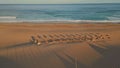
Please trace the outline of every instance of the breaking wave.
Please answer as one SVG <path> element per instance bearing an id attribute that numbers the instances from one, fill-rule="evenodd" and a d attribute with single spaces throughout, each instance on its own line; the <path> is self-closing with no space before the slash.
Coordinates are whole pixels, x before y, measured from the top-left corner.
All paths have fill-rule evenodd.
<path id="1" fill-rule="evenodd" d="M 3 20 L 1 21 L 0 19 L 0 23 L 120 23 L 120 20 Z"/>

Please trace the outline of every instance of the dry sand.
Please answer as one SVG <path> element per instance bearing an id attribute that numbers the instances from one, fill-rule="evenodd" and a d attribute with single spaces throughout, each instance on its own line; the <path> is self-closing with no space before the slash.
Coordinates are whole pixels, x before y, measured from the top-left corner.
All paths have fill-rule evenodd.
<path id="1" fill-rule="evenodd" d="M 120 68 L 120 28 L 120 24 L 35 24 L 29 23 L 31 24 L 23 23 L 19 24 L 13 23 L 15 24 L 0 24 L 0 68 Z M 34 36 L 44 34 L 48 34 L 61 33 L 93 33 L 108 34 L 110 35 L 110 39 L 106 39 L 102 41 L 89 42 L 85 42 L 67 43 L 61 43 L 49 45 L 44 45 L 38 46 L 30 43 L 31 36 Z"/>

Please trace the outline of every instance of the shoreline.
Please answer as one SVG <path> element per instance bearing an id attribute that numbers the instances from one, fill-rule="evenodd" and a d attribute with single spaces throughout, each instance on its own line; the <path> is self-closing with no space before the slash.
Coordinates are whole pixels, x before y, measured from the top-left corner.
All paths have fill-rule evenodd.
<path id="1" fill-rule="evenodd" d="M 3 20 L 5 21 L 0 21 L 0 23 L 89 23 L 87 24 L 95 23 L 99 23 L 97 24 L 102 23 L 118 23 L 119 25 L 120 21 L 120 20 L 17 20 L 19 21 L 15 20 L 11 21 L 13 20 L 9 21 L 5 20 L 7 21 Z"/>
<path id="2" fill-rule="evenodd" d="M 39 22 L 35 21 L 17 21 L 19 22 L 13 21 L 6 21 L 4 22 L 0 22 L 0 24 L 4 24 L 4 23 L 8 24 L 17 23 L 15 24 L 20 23 L 27 23 L 30 24 L 28 23 L 39 24 L 120 24 L 120 21 L 37 21 Z"/>

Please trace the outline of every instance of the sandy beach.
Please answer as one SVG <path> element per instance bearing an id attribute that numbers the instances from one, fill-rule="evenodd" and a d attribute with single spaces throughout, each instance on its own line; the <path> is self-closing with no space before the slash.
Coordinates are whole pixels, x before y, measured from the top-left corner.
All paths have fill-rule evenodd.
<path id="1" fill-rule="evenodd" d="M 37 24 L 29 23 L 4 23 L 0 23 L 0 68 L 120 68 L 120 43 L 120 24 L 115 24 L 109 23 L 111 24 L 106 23 L 102 24 L 77 24 L 79 23 L 73 24 L 54 23 L 48 24 L 50 23 L 45 24 L 41 23 L 42 24 L 36 23 Z M 44 35 L 49 36 L 47 35 L 52 35 L 53 38 L 50 39 L 56 38 L 57 39 L 58 38 L 59 41 L 54 41 L 53 40 L 53 44 L 49 44 L 51 43 L 47 40 L 48 43 L 46 43 L 46 41 L 41 45 L 33 44 L 35 43 L 31 42 L 31 36 L 36 37 L 39 35 Z M 79 37 L 84 35 L 89 36 L 89 37 L 93 37 L 91 41 L 87 40 L 84 40 L 80 41 L 81 37 Z M 97 39 L 96 36 L 98 36 L 98 34 L 103 36 Z M 63 36 L 61 39 L 61 34 L 65 35 L 65 40 Z M 68 34 L 72 34 L 70 36 L 66 37 Z M 58 35 L 58 37 L 54 37 L 56 35 Z M 73 37 L 71 36 L 74 35 Z"/>

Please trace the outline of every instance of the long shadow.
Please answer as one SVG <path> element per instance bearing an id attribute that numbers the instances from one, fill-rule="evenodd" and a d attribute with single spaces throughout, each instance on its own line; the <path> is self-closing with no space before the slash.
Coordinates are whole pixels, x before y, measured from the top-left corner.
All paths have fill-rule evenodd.
<path id="1" fill-rule="evenodd" d="M 0 56 L 0 68 L 24 68 L 24 67 L 14 61 L 4 57 Z"/>
<path id="2" fill-rule="evenodd" d="M 95 62 L 92 68 L 120 68 L 120 46 L 118 47 L 110 47 L 107 52 L 102 56 L 104 57 L 100 59 Z"/>
<path id="3" fill-rule="evenodd" d="M 66 67 L 67 68 L 75 68 L 75 64 L 72 63 L 68 61 L 63 57 L 59 56 L 61 55 L 56 54 L 56 55 L 63 63 Z"/>
<path id="4" fill-rule="evenodd" d="M 74 64 L 75 62 L 75 58 L 73 58 L 70 56 L 64 53 L 65 55 L 71 62 L 72 63 Z"/>
<path id="5" fill-rule="evenodd" d="M 108 48 L 106 49 L 100 47 L 94 44 L 88 43 L 91 48 L 92 48 L 97 52 L 102 55 L 104 55 L 107 51 Z"/>
<path id="6" fill-rule="evenodd" d="M 24 42 L 26 43 L 21 43 L 13 45 L 9 45 L 8 47 L 4 47 L 0 48 L 0 50 L 2 50 L 14 48 L 22 47 L 29 46 L 33 45 L 32 42 Z"/>
<path id="7" fill-rule="evenodd" d="M 81 63 L 74 57 L 74 58 L 69 55 L 65 54 L 66 57 L 67 55 L 67 58 L 71 60 L 74 65 L 76 60 L 77 63 L 77 68 L 88 68 L 88 67 Z"/>
<path id="8" fill-rule="evenodd" d="M 93 44 L 89 44 L 93 49 L 100 53 L 103 57 L 99 58 L 101 59 L 96 60 L 96 61 L 92 66 L 92 68 L 120 68 L 120 45 L 111 45 L 107 46 L 107 49 L 104 49 L 97 46 Z"/>
<path id="9" fill-rule="evenodd" d="M 63 57 L 57 54 L 55 54 L 63 63 L 66 67 L 66 68 L 87 68 L 86 66 L 81 63 L 77 61 L 76 60 L 77 64 L 77 67 L 76 67 L 75 60 L 75 59 L 70 56 L 66 54 L 67 58 L 71 60 L 73 62 L 71 62 L 67 60 Z"/>

